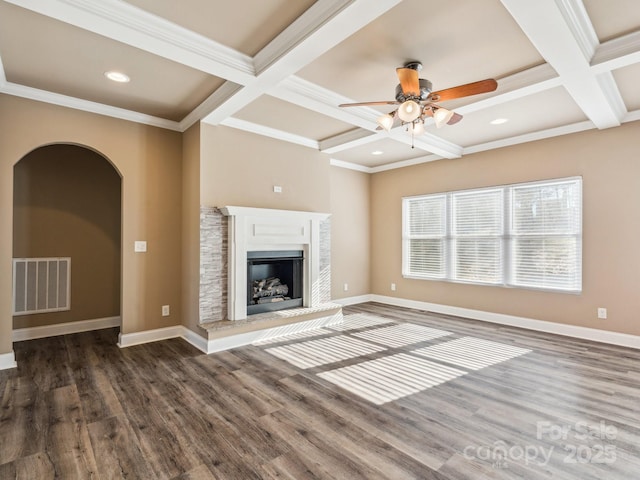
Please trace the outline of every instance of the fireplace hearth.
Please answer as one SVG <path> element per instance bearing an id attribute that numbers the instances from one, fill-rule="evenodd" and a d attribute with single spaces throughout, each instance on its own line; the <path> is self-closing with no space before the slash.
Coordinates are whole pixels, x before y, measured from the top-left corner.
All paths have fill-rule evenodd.
<path id="1" fill-rule="evenodd" d="M 299 307 L 303 306 L 303 250 L 279 250 L 277 251 L 247 251 L 247 315 L 250 315 Z"/>

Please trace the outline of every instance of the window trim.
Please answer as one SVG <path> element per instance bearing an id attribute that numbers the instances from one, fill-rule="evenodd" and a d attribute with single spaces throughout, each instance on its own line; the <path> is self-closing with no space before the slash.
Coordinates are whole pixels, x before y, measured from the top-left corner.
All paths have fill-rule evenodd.
<path id="1" fill-rule="evenodd" d="M 583 271 L 583 218 L 584 214 L 583 187 L 583 180 L 582 176 L 567 177 L 491 186 L 448 191 L 402 197 L 402 278 L 421 280 L 440 281 L 454 283 L 542 291 L 556 293 L 581 295 L 583 287 L 582 275 Z M 580 201 L 580 207 L 576 221 L 578 233 L 572 234 L 563 233 L 542 235 L 546 237 L 572 237 L 576 238 L 578 248 L 577 257 L 577 267 L 579 271 L 579 284 L 577 290 L 542 286 L 519 285 L 514 283 L 515 273 L 514 253 L 515 239 L 526 237 L 531 235 L 517 235 L 512 232 L 512 188 L 520 187 L 551 186 L 570 182 L 577 182 L 579 187 Z M 452 211 L 452 198 L 454 194 L 479 192 L 497 189 L 502 189 L 502 216 L 502 226 L 503 230 L 500 240 L 502 274 L 501 282 L 496 283 L 462 280 L 453 278 L 455 257 L 453 244 L 456 237 L 452 233 L 453 216 Z M 409 222 L 407 205 L 413 200 L 434 196 L 445 196 L 445 234 L 443 238 L 443 250 L 444 276 L 439 276 L 409 272 L 409 250 L 408 246 L 412 238 L 408 230 Z"/>

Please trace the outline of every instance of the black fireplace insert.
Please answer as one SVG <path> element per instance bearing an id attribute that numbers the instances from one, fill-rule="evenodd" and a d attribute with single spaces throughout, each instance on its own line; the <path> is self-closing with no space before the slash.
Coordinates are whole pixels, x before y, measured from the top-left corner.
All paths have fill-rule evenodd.
<path id="1" fill-rule="evenodd" d="M 276 251 L 253 251 L 247 252 L 247 315 L 298 307 L 303 306 L 303 251 L 293 250 L 280 250 Z"/>

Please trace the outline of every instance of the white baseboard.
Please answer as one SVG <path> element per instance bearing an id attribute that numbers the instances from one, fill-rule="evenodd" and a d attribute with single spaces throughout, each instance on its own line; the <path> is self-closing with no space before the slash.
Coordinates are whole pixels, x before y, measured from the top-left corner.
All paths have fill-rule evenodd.
<path id="1" fill-rule="evenodd" d="M 0 370 L 15 368 L 17 367 L 17 365 L 15 357 L 15 353 L 13 351 L 4 354 L 0 354 Z"/>
<path id="2" fill-rule="evenodd" d="M 120 334 L 118 344 L 119 348 L 124 348 L 132 346 L 180 337 L 204 353 L 207 353 L 207 339 L 201 336 L 189 329 L 181 325 L 127 334 Z"/>
<path id="3" fill-rule="evenodd" d="M 206 353 L 213 353 L 240 347 L 260 341 L 268 340 L 286 335 L 312 330 L 335 324 L 341 322 L 343 318 L 341 309 L 339 312 L 326 316 L 306 321 L 238 334 L 209 340 Z"/>
<path id="4" fill-rule="evenodd" d="M 342 311 L 334 314 L 306 321 L 259 330 L 208 340 L 182 325 L 119 335 L 118 347 L 122 348 L 180 337 L 204 353 L 208 354 L 223 351 L 282 336 L 320 328 L 342 321 Z"/>
<path id="5" fill-rule="evenodd" d="M 182 337 L 183 333 L 181 324 L 177 326 L 174 326 L 125 334 L 121 333 L 119 334 L 118 345 L 120 348 L 124 348 L 136 345 L 164 340 L 178 337 Z"/>
<path id="6" fill-rule="evenodd" d="M 13 342 L 70 334 L 121 326 L 121 320 L 119 316 L 117 317 L 111 317 L 63 323 L 51 325 L 35 327 L 30 327 L 13 330 Z"/>
<path id="7" fill-rule="evenodd" d="M 343 298 L 339 299 L 331 299 L 332 303 L 336 303 L 345 306 L 368 302 L 372 301 L 373 295 L 369 294 L 357 296 Z"/>
<path id="8" fill-rule="evenodd" d="M 397 306 L 468 318 L 505 325 L 582 339 L 633 348 L 640 349 L 640 336 L 578 326 L 533 319 L 464 308 L 378 295 L 371 295 L 371 301 Z"/>
<path id="9" fill-rule="evenodd" d="M 182 338 L 189 343 L 204 353 L 208 353 L 208 340 L 200 335 L 189 329 L 183 326 L 182 327 Z"/>

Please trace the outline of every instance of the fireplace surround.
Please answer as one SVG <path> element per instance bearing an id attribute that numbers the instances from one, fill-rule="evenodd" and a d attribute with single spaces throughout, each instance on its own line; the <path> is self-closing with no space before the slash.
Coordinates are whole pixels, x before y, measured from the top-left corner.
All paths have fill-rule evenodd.
<path id="1" fill-rule="evenodd" d="M 323 224 L 328 220 L 330 214 L 323 213 L 230 206 L 219 209 L 228 219 L 227 314 L 228 320 L 245 320 L 248 314 L 248 258 L 256 253 L 248 252 L 275 252 L 298 251 L 302 252 L 302 307 L 312 308 L 330 300 L 330 267 L 327 261 L 321 261 L 322 250 L 328 251 L 327 246 L 321 250 L 321 232 Z"/>

